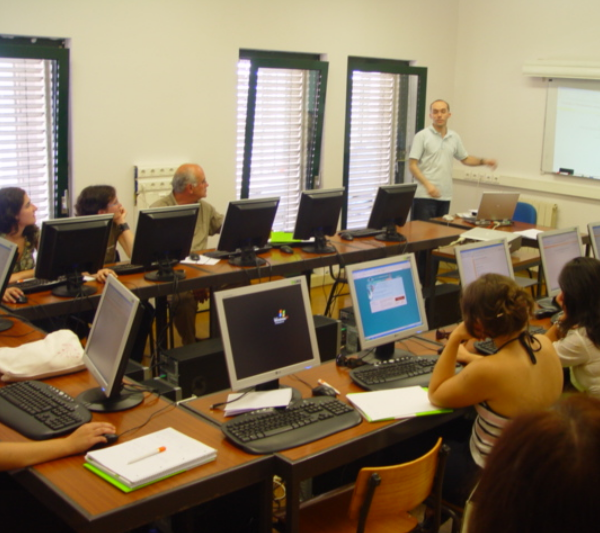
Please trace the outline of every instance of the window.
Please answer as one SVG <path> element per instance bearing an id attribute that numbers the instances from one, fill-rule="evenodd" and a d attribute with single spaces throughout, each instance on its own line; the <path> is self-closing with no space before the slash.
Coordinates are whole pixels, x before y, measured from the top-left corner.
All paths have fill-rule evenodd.
<path id="1" fill-rule="evenodd" d="M 408 170 L 407 155 L 415 133 L 423 128 L 426 105 L 425 101 L 427 69 L 422 67 L 410 67 L 408 62 L 349 57 L 348 68 L 344 162 L 344 181 L 346 200 L 342 214 L 342 228 L 366 227 L 378 186 L 396 183 L 410 182 L 411 178 Z"/>
<path id="2" fill-rule="evenodd" d="M 25 189 L 38 209 L 37 216 L 38 221 L 67 215 L 67 200 L 69 155 L 68 147 L 69 53 L 64 40 L 0 37 L 0 187 L 17 186 Z"/>
<path id="3" fill-rule="evenodd" d="M 301 190 L 319 187 L 321 145 L 328 64 L 320 60 L 319 55 L 241 51 L 238 66 L 238 95 L 237 174 L 236 185 L 238 198 L 280 197 L 280 203 L 274 225 L 275 231 L 293 231 Z"/>

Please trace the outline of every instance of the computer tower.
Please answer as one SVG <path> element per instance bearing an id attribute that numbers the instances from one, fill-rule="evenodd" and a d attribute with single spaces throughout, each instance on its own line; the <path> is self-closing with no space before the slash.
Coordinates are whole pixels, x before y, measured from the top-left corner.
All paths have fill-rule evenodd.
<path id="1" fill-rule="evenodd" d="M 141 382 L 142 385 L 144 385 L 161 396 L 175 402 L 182 400 L 182 391 L 180 387 L 172 384 L 159 377 L 155 377 Z"/>
<path id="2" fill-rule="evenodd" d="M 127 366 L 125 371 L 125 375 L 135 381 L 140 382 L 152 378 L 150 368 L 145 366 L 138 362 L 131 359 L 127 362 Z"/>
<path id="3" fill-rule="evenodd" d="M 211 338 L 189 345 L 162 351 L 160 355 L 160 367 L 161 375 L 168 383 L 181 387 L 183 399 L 193 396 L 201 396 L 229 388 L 230 384 L 225 362 L 222 342 L 220 338 Z"/>
<path id="4" fill-rule="evenodd" d="M 337 320 L 321 315 L 313 315 L 318 345 L 321 361 L 324 362 L 335 359 L 341 348 L 341 322 Z"/>
<path id="5" fill-rule="evenodd" d="M 426 300 L 426 311 L 429 329 L 431 330 L 446 326 L 450 324 L 454 324 L 461 321 L 460 298 L 460 286 L 453 284 L 441 284 L 435 286 L 434 295 L 430 292 L 425 292 Z"/>
<path id="6" fill-rule="evenodd" d="M 359 337 L 354 315 L 353 307 L 349 306 L 339 310 L 339 316 L 341 323 L 342 330 L 341 339 L 341 345 L 344 346 L 346 354 L 353 354 L 358 352 L 361 350 Z"/>

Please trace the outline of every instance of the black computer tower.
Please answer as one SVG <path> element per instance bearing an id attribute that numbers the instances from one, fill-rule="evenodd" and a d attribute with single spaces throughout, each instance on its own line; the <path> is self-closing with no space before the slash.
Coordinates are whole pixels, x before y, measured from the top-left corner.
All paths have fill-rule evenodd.
<path id="1" fill-rule="evenodd" d="M 317 340 L 321 361 L 324 362 L 335 359 L 340 350 L 341 344 L 341 322 L 337 320 L 321 315 L 313 315 L 316 332 Z"/>

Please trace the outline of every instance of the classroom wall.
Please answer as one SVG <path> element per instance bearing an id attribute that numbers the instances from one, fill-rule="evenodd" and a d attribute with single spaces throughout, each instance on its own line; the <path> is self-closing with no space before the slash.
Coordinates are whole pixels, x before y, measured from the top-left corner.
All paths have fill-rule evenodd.
<path id="1" fill-rule="evenodd" d="M 559 204 L 559 226 L 581 225 L 582 230 L 589 221 L 600 220 L 600 181 L 582 179 L 541 175 L 542 141 L 546 99 L 546 83 L 543 79 L 525 77 L 521 70 L 525 61 L 539 59 L 565 59 L 595 61 L 600 59 L 600 33 L 597 29 L 600 6 L 596 0 L 504 0 L 500 2 L 485 0 L 459 0 L 459 7 L 452 125 L 461 135 L 468 150 L 477 155 L 497 158 L 499 162 L 497 175 L 523 179 L 532 190 L 519 190 L 525 196 L 537 196 Z M 507 189 L 462 182 L 457 182 L 453 211 L 477 206 L 481 191 Z M 560 186 L 566 186 L 566 191 L 556 192 Z M 577 192 L 577 198 L 566 195 Z"/>
<path id="2" fill-rule="evenodd" d="M 311 0 L 300 2 L 288 0 L 33 0 L 0 0 L 0 33 L 71 38 L 72 59 L 72 111 L 73 177 L 76 193 L 89 184 L 107 182 L 117 186 L 120 199 L 131 213 L 133 209 L 133 166 L 198 162 L 204 166 L 209 184 L 209 199 L 222 213 L 234 195 L 236 135 L 236 65 L 240 48 L 325 53 L 330 63 L 325 120 L 323 182 L 327 188 L 342 184 L 344 119 L 347 57 L 353 55 L 410 60 L 429 68 L 430 93 L 452 95 L 458 20 L 458 0 Z M 434 30 L 435 20 L 445 21 Z"/>
<path id="3" fill-rule="evenodd" d="M 0 0 L 0 33 L 7 34 L 70 38 L 72 55 L 72 176 L 76 195 L 86 185 L 102 182 L 116 185 L 124 205 L 134 213 L 133 166 L 200 162 L 208 173 L 210 201 L 223 212 L 235 193 L 236 64 L 239 48 L 325 53 L 330 63 L 324 137 L 323 186 L 341 186 L 347 56 L 352 55 L 414 60 L 416 65 L 428 67 L 428 100 L 443 97 L 452 103 L 451 127 L 459 131 L 470 153 L 499 159 L 498 175 L 520 179 L 534 190 L 521 190 L 524 195 L 534 194 L 559 203 L 560 225 L 584 224 L 590 219 L 600 219 L 598 200 L 553 193 L 554 184 L 577 182 L 584 196 L 600 196 L 600 184 L 579 179 L 542 176 L 540 168 L 545 99 L 545 82 L 520 74 L 524 61 L 537 58 L 597 59 L 600 39 L 595 23 L 600 10 L 595 0 L 507 0 L 495 3 L 489 0 L 275 0 L 18 0 Z M 454 212 L 476 205 L 482 190 L 506 190 L 501 186 L 485 186 L 457 180 Z"/>

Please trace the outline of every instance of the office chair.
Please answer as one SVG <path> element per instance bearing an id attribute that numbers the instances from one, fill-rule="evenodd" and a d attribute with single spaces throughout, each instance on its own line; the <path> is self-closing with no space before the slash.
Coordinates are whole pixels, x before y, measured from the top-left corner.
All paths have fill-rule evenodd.
<path id="1" fill-rule="evenodd" d="M 513 221 L 522 222 L 532 224 L 537 224 L 537 212 L 535 207 L 531 204 L 524 202 L 518 202 L 513 215 Z"/>
<path id="2" fill-rule="evenodd" d="M 354 485 L 340 488 L 312 499 L 301 505 L 300 514 L 300 532 L 314 531 L 321 533 L 364 533 L 399 533 L 411 531 L 426 531 L 430 533 L 436 533 L 440 527 L 441 507 L 441 490 L 445 465 L 449 449 L 442 442 L 441 437 L 431 450 L 416 460 L 392 466 L 382 467 L 369 467 L 361 469 Z M 424 529 L 415 517 L 407 513 L 424 502 L 433 513 L 432 523 L 428 529 Z"/>

